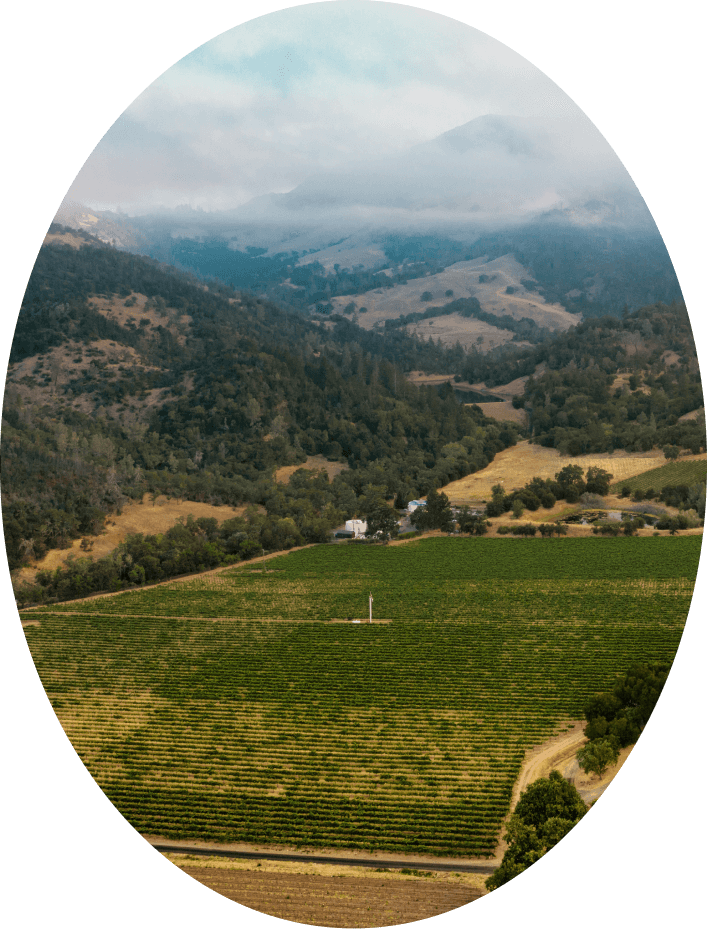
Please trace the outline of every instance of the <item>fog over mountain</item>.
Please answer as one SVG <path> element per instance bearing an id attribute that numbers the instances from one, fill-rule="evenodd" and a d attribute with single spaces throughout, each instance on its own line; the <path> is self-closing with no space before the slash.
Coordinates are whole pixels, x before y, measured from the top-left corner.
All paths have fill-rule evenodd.
<path id="1" fill-rule="evenodd" d="M 394 156 L 359 163 L 355 167 L 316 174 L 286 194 L 259 197 L 231 212 L 235 220 L 290 225 L 294 219 L 305 225 L 336 224 L 344 231 L 365 224 L 397 230 L 460 230 L 496 228 L 535 218 L 554 210 L 556 217 L 582 225 L 605 223 L 627 227 L 653 227 L 651 217 L 632 180 L 608 145 L 587 119 L 485 116 L 474 120 Z"/>
<path id="2" fill-rule="evenodd" d="M 651 215 L 626 170 L 596 128 L 582 115 L 556 118 L 485 115 L 395 155 L 367 160 L 334 170 L 317 172 L 291 191 L 258 196 L 236 209 L 210 212 L 188 208 L 161 210 L 130 219 L 123 217 L 123 225 L 180 238 L 197 238 L 216 235 L 244 244 L 298 250 L 319 249 L 346 236 L 365 242 L 383 232 L 408 233 L 439 233 L 471 239 L 482 233 L 537 221 L 598 229 L 603 227 L 657 234 Z M 56 219 L 75 226 L 75 205 L 65 204 Z M 114 236 L 115 216 L 98 213 L 113 225 L 103 238 Z"/>

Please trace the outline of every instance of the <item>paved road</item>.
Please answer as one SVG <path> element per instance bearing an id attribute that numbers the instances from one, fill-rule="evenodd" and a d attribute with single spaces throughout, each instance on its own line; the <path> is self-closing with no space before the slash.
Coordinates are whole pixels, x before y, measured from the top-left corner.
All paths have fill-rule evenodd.
<path id="1" fill-rule="evenodd" d="M 422 870 L 491 874 L 495 869 L 495 865 L 475 864 L 451 864 L 434 861 L 417 861 L 351 858 L 268 852 L 256 852 L 236 851 L 210 847 L 173 845 L 158 843 L 152 843 L 153 848 L 162 853 L 210 856 L 256 860 L 290 861 L 377 868 L 388 868 L 393 869 L 412 868 Z"/>

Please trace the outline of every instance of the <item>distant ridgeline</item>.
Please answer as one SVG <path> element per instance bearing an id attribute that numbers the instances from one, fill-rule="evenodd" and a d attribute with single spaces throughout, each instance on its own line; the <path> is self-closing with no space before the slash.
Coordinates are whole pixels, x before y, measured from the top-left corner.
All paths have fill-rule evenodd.
<path id="1" fill-rule="evenodd" d="M 510 254 L 529 272 L 524 286 L 535 291 L 550 303 L 559 303 L 570 312 L 587 316 L 620 315 L 624 306 L 631 310 L 660 301 L 666 303 L 682 299 L 680 287 L 664 243 L 658 233 L 627 232 L 617 228 L 582 228 L 565 223 L 553 223 L 552 219 L 478 236 L 470 232 L 465 242 L 439 235 L 372 234 L 371 243 L 386 256 L 376 268 L 334 266 L 326 269 L 317 259 L 298 264 L 308 252 L 288 251 L 272 254 L 256 244 L 235 248 L 226 237 L 212 236 L 203 240 L 178 238 L 143 219 L 141 228 L 149 256 L 204 277 L 267 297 L 279 305 L 303 311 L 317 304 L 331 312 L 331 298 L 358 295 L 438 273 L 456 262 L 485 257 L 491 260 Z M 498 327 L 498 316 L 487 321 Z"/>
<path id="2" fill-rule="evenodd" d="M 457 371 L 464 357 L 463 350 L 449 351 L 398 332 L 378 336 L 342 319 L 321 325 L 225 286 L 204 284 L 151 260 L 120 252 L 84 235 L 85 247 L 53 243 L 42 247 L 25 295 L 12 348 L 2 421 L 2 500 L 6 544 L 12 569 L 75 537 L 99 531 L 106 514 L 149 491 L 220 504 L 262 504 L 270 520 L 292 520 L 293 531 L 261 526 L 263 536 L 250 540 L 266 548 L 272 539 L 316 541 L 347 517 L 362 513 L 378 498 L 413 497 L 486 466 L 496 452 L 517 441 L 518 426 L 490 421 L 477 409 L 458 404 L 451 387 L 441 391 L 409 385 L 405 370 Z M 275 468 L 300 463 L 313 453 L 348 462 L 349 468 L 330 483 L 304 480 L 284 487 L 273 482 Z"/>
<path id="3" fill-rule="evenodd" d="M 483 235 L 467 250 L 472 258 L 487 256 L 490 260 L 511 253 L 537 283 L 537 291 L 550 303 L 560 303 L 570 312 L 588 316 L 621 315 L 624 307 L 631 311 L 656 302 L 669 303 L 682 300 L 682 293 L 670 258 L 660 235 L 656 233 L 625 232 L 615 228 L 594 230 L 590 228 L 579 228 L 546 220 L 511 230 Z"/>

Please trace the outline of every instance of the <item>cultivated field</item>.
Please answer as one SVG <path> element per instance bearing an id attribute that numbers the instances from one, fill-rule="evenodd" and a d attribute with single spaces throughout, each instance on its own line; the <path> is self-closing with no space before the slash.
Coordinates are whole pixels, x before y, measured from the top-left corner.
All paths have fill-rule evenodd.
<path id="1" fill-rule="evenodd" d="M 444 491 L 452 503 L 459 504 L 490 500 L 492 487 L 499 483 L 508 491 L 522 486 L 536 476 L 546 479 L 551 478 L 566 465 L 578 465 L 585 470 L 592 465 L 606 470 L 613 475 L 615 483 L 665 464 L 665 458 L 662 452 L 656 449 L 646 453 L 629 453 L 622 451 L 611 453 L 599 453 L 575 457 L 561 456 L 558 450 L 542 447 L 526 440 L 496 454 L 493 461 L 484 469 L 445 486 Z M 707 459 L 705 455 L 697 457 Z"/>
<path id="2" fill-rule="evenodd" d="M 659 467 L 651 469 L 629 479 L 614 482 L 611 488 L 618 490 L 624 486 L 628 486 L 632 491 L 640 489 L 644 491 L 650 488 L 658 492 L 667 486 L 686 485 L 688 486 L 704 482 L 707 477 L 707 454 L 699 456 L 690 456 L 689 458 L 668 462 Z"/>
<path id="3" fill-rule="evenodd" d="M 133 825 L 144 834 L 222 843 L 250 842 L 466 857 L 492 857 L 526 751 L 558 734 L 581 715 L 587 697 L 606 688 L 633 661 L 673 657 L 692 596 L 701 538 L 621 538 L 540 540 L 433 538 L 398 546 L 318 546 L 214 574 L 139 591 L 26 611 L 26 636 L 42 682 L 72 743 L 104 791 Z M 330 622 L 365 615 L 370 590 L 375 614 L 393 621 L 379 624 Z"/>
<path id="4" fill-rule="evenodd" d="M 441 873 L 427 871 L 404 875 L 399 871 L 364 869 L 344 866 L 263 861 L 242 861 L 204 856 L 170 855 L 166 856 L 186 873 L 230 899 L 261 912 L 300 923 L 337 927 L 362 927 L 395 925 L 427 918 L 463 905 L 486 893 L 483 883 L 486 875 Z"/>

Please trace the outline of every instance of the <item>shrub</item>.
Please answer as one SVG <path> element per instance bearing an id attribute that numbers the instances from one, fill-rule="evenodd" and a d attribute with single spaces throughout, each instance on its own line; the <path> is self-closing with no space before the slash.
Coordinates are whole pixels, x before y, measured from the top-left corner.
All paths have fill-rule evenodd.
<path id="1" fill-rule="evenodd" d="M 579 501 L 581 505 L 587 508 L 594 508 L 592 509 L 600 508 L 605 505 L 604 502 L 603 497 L 595 493 L 585 492 L 580 497 Z"/>

